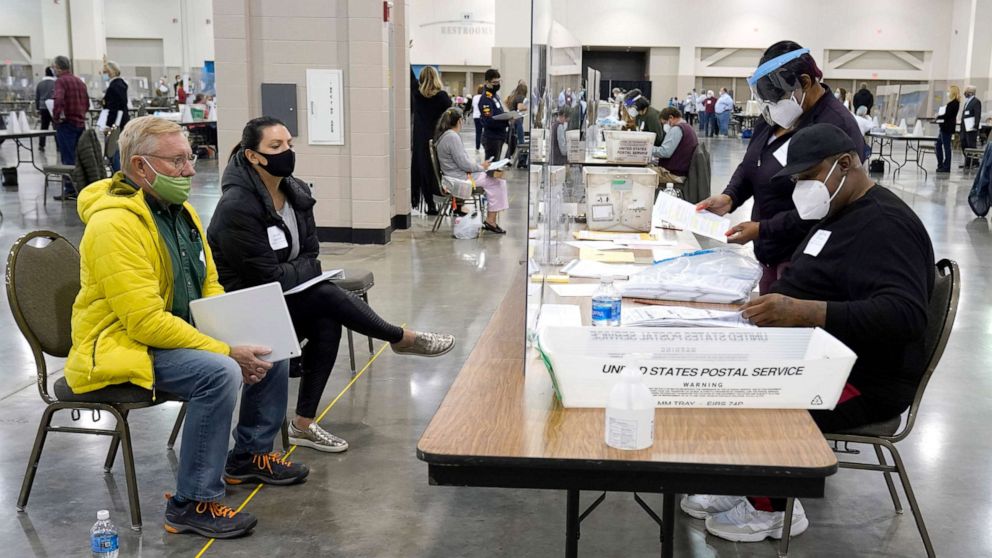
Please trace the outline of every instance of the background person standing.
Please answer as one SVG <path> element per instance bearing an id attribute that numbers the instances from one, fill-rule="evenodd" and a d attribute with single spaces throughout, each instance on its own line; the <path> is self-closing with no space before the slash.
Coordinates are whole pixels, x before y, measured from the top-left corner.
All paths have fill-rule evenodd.
<path id="1" fill-rule="evenodd" d="M 56 140 L 62 164 L 75 166 L 76 157 L 76 145 L 85 128 L 86 114 L 89 108 L 89 99 L 85 83 L 72 73 L 69 58 L 59 55 L 54 60 L 54 67 L 57 77 L 54 88 L 54 100 L 52 117 L 56 131 Z M 63 194 L 54 198 L 58 201 L 76 199 L 76 192 L 70 179 L 63 176 Z"/>
<path id="2" fill-rule="evenodd" d="M 450 97 L 443 89 L 443 85 L 436 69 L 431 66 L 425 66 L 419 77 L 419 87 L 413 94 L 412 110 L 413 114 L 413 124 L 411 198 L 412 207 L 417 208 L 423 199 L 426 205 L 428 215 L 437 215 L 438 210 L 432 196 L 440 194 L 440 187 L 436 179 L 429 153 L 429 140 L 432 139 L 435 127 L 440 117 L 452 104 Z"/>
<path id="3" fill-rule="evenodd" d="M 950 171 L 952 157 L 951 140 L 954 131 L 958 113 L 960 108 L 960 90 L 956 85 L 950 85 L 948 93 L 949 102 L 943 107 L 943 114 L 938 113 L 936 120 L 939 127 L 939 133 L 935 151 L 938 162 L 937 173 L 949 173 Z"/>
<path id="4" fill-rule="evenodd" d="M 964 150 L 977 147 L 978 133 L 981 120 L 981 112 L 982 108 L 980 100 L 976 96 L 977 88 L 973 85 L 969 85 L 965 87 L 964 95 L 965 99 L 961 106 L 962 115 L 960 132 L 962 152 L 965 153 L 964 163 L 958 168 L 971 168 L 972 162 Z"/>
<path id="5" fill-rule="evenodd" d="M 47 130 L 51 127 L 52 119 L 52 114 L 48 109 L 45 101 L 54 99 L 55 78 L 54 73 L 51 67 L 45 67 L 45 76 L 40 80 L 36 86 L 36 107 L 40 116 L 40 129 Z M 46 145 L 46 137 L 42 135 L 39 139 L 39 150 L 44 152 Z"/>

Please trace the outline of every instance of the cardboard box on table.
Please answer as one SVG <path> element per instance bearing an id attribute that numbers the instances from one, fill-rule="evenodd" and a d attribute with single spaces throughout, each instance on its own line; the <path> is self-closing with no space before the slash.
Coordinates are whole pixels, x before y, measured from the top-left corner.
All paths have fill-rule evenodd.
<path id="1" fill-rule="evenodd" d="M 565 407 L 604 408 L 609 394 L 626 367 L 639 369 L 659 408 L 759 408 L 834 409 L 856 358 L 854 352 L 821 328 L 672 328 L 586 327 L 548 327 L 542 331 L 539 342 L 540 352 L 559 398 Z"/>

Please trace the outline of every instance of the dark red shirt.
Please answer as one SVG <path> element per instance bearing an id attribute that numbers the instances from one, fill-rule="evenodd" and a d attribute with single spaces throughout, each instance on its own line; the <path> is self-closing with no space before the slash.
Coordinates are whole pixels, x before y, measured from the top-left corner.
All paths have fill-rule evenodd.
<path id="1" fill-rule="evenodd" d="M 718 98 L 713 97 L 709 97 L 711 98 L 707 98 L 703 101 L 705 112 L 710 113 L 715 113 L 715 106 Z"/>
<path id="2" fill-rule="evenodd" d="M 76 76 L 70 73 L 64 73 L 56 79 L 54 93 L 53 120 L 57 125 L 66 122 L 77 127 L 85 127 L 86 115 L 89 108 L 89 98 L 85 83 Z"/>

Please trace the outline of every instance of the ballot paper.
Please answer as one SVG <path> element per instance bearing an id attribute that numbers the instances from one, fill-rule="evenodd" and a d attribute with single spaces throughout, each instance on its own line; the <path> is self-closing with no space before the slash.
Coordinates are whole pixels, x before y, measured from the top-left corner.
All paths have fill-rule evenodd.
<path id="1" fill-rule="evenodd" d="M 284 291 L 283 295 L 292 295 L 306 290 L 318 283 L 334 279 L 343 274 L 343 269 L 336 269 L 334 270 L 328 271 L 287 291 Z"/>
<path id="2" fill-rule="evenodd" d="M 572 235 L 578 240 L 605 240 L 609 241 L 622 240 L 656 240 L 653 235 L 646 233 L 621 233 L 602 231 L 596 231 L 583 230 L 575 231 Z"/>
<path id="3" fill-rule="evenodd" d="M 651 327 L 756 327 L 741 316 L 740 312 L 714 310 L 697 308 L 673 306 L 625 306 L 622 310 L 622 326 Z"/>
<path id="4" fill-rule="evenodd" d="M 580 249 L 579 258 L 582 260 L 587 260 L 610 263 L 635 263 L 634 252 L 618 250 L 601 250 L 593 248 L 584 247 Z"/>
<path id="5" fill-rule="evenodd" d="M 624 247 L 630 249 L 652 249 L 656 247 L 672 246 L 676 246 L 677 242 L 674 240 L 663 240 L 617 239 L 612 241 L 613 244 L 619 247 Z"/>
<path id="6" fill-rule="evenodd" d="M 491 163 L 487 170 L 488 171 L 495 171 L 501 169 L 507 165 L 512 161 L 508 158 L 505 158 L 498 161 Z"/>
<path id="7" fill-rule="evenodd" d="M 618 250 L 629 249 L 627 246 L 607 241 L 593 241 L 577 240 L 575 241 L 568 241 L 564 244 L 579 249 L 588 248 L 598 250 Z"/>
<path id="8" fill-rule="evenodd" d="M 566 284 L 550 284 L 550 288 L 560 297 L 591 297 L 599 287 L 599 283 L 568 283 Z"/>
<path id="9" fill-rule="evenodd" d="M 708 211 L 696 211 L 695 206 L 688 202 L 670 195 L 659 195 L 656 200 L 653 213 L 652 226 L 658 226 L 663 222 L 667 222 L 705 237 L 723 242 L 727 242 L 726 232 L 731 228 L 730 219 L 726 217 L 721 217 Z"/>
<path id="10" fill-rule="evenodd" d="M 650 267 L 646 265 L 630 264 L 612 264 L 594 261 L 576 259 L 572 261 L 561 269 L 561 272 L 572 277 L 592 278 L 597 279 L 603 276 L 608 276 L 626 278 L 641 272 Z"/>

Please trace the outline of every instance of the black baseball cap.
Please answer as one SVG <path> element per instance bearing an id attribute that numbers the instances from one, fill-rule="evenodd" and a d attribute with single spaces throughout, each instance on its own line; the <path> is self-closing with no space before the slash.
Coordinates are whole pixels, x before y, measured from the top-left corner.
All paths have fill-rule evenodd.
<path id="1" fill-rule="evenodd" d="M 840 128 L 832 124 L 826 123 L 817 123 L 799 130 L 789 141 L 787 152 L 786 165 L 782 170 L 775 174 L 773 178 L 786 177 L 802 173 L 819 164 L 826 159 L 835 155 L 856 151 L 855 144 L 848 134 Z"/>

